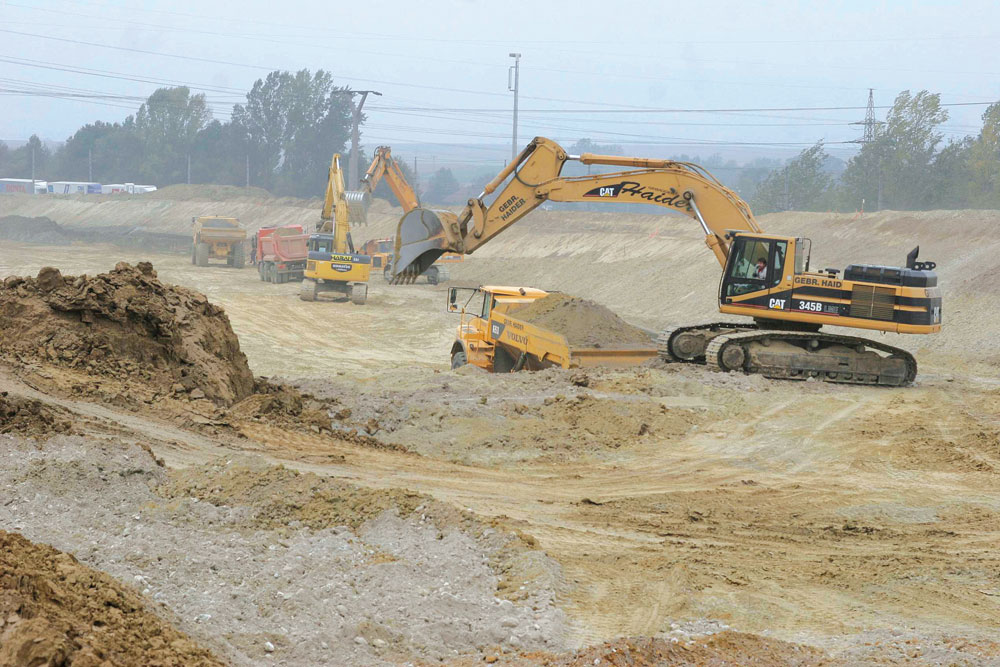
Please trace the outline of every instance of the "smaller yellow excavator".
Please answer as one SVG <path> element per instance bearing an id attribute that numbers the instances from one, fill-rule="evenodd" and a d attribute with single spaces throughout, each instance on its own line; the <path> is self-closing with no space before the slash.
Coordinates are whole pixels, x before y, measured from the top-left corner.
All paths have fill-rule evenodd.
<path id="1" fill-rule="evenodd" d="M 366 173 L 361 180 L 361 190 L 356 194 L 366 197 L 363 208 L 356 206 L 352 209 L 352 216 L 358 210 L 363 210 L 367 215 L 367 204 L 380 180 L 384 178 L 405 213 L 420 207 L 419 196 L 406 179 L 401 167 L 392 155 L 390 146 L 379 146 L 375 151 L 372 161 Z M 361 251 L 372 258 L 372 269 L 381 269 L 386 280 L 391 280 L 394 237 L 367 240 Z M 461 254 L 447 253 L 438 258 L 434 264 L 426 268 L 422 274 L 432 286 L 447 280 L 450 276 L 447 268 L 441 264 L 459 262 L 464 258 Z M 360 201 L 362 197 L 354 197 Z"/>
<path id="2" fill-rule="evenodd" d="M 299 298 L 305 301 L 315 301 L 322 292 L 335 292 L 346 296 L 356 305 L 366 304 L 371 264 L 371 258 L 355 252 L 350 233 L 351 214 L 338 154 L 334 154 L 331 163 L 323 208 L 317 232 L 309 236 L 307 262 Z"/>
<path id="3" fill-rule="evenodd" d="M 704 169 L 695 164 L 670 160 L 588 154 L 572 156 L 550 139 L 537 137 L 457 215 L 451 211 L 417 208 L 403 216 L 397 228 L 394 282 L 410 282 L 444 252 L 472 253 L 546 201 L 569 202 L 644 203 L 686 215 L 699 224 L 706 245 L 722 269 L 718 295 L 719 312 L 753 320 L 687 324 L 668 328 L 659 338 L 660 355 L 669 361 L 701 363 L 723 371 L 741 371 L 776 378 L 859 384 L 901 386 L 914 382 L 918 363 L 908 351 L 868 338 L 820 331 L 825 325 L 904 334 L 933 334 L 941 330 L 942 301 L 933 262 L 917 262 L 918 246 L 907 256 L 905 267 L 852 264 L 843 269 L 810 270 L 811 242 L 808 238 L 765 233 L 745 202 Z M 624 171 L 573 177 L 560 176 L 567 160 L 628 168 Z M 483 199 L 494 192 L 499 194 L 488 204 Z"/>

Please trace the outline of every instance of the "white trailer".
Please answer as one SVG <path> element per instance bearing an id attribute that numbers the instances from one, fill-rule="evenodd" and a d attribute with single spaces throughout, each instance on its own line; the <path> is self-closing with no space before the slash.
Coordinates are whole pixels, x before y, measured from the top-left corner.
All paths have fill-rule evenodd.
<path id="1" fill-rule="evenodd" d="M 33 181 L 30 179 L 6 178 L 0 178 L 0 194 L 8 194 L 21 193 L 32 194 L 32 185 Z M 34 180 L 34 194 L 44 194 L 47 190 L 47 181 Z"/>
<path id="2" fill-rule="evenodd" d="M 47 191 L 51 194 L 101 194 L 102 188 L 101 183 L 85 182 L 56 181 L 48 183 Z"/>

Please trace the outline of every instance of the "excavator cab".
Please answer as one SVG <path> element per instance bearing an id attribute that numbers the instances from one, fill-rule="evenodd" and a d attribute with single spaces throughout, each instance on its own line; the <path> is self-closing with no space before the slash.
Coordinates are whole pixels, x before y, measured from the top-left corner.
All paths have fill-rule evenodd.
<path id="1" fill-rule="evenodd" d="M 723 277 L 720 293 L 721 303 L 741 302 L 748 299 L 755 301 L 750 295 L 766 294 L 775 289 L 791 287 L 798 239 L 765 235 L 740 233 L 730 235 L 733 239 Z"/>

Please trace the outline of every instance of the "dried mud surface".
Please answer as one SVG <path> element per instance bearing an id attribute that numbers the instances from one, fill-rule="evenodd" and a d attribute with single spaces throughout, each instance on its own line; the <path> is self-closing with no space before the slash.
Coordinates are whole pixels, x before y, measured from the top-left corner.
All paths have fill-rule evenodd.
<path id="1" fill-rule="evenodd" d="M 652 345 L 650 334 L 626 322 L 605 306 L 591 301 L 554 291 L 544 298 L 513 309 L 510 314 L 516 318 L 563 335 L 572 346 L 604 348 L 622 346 Z"/>
<path id="2" fill-rule="evenodd" d="M 45 545 L 35 544 L 19 535 L 0 530 L 0 664 L 28 666 L 43 665 L 115 666 L 146 665 L 211 667 L 226 664 L 174 628 L 168 621 L 148 609 L 149 603 L 135 591 L 106 574 L 80 564 L 74 557 Z"/>
<path id="3" fill-rule="evenodd" d="M 915 351 L 921 367 L 914 387 L 890 389 L 772 381 L 682 365 L 491 375 L 470 367 L 449 371 L 447 353 L 459 320 L 443 311 L 444 287 L 392 288 L 375 279 L 367 306 L 299 303 L 294 286 L 262 284 L 251 271 L 191 267 L 187 257 L 130 255 L 100 247 L 53 248 L 0 243 L 0 274 L 35 275 L 44 265 L 92 275 L 121 259 L 153 259 L 163 280 L 196 289 L 224 309 L 257 378 L 244 398 L 226 406 L 179 391 L 156 399 L 141 374 L 113 378 L 47 355 L 12 359 L 0 369 L 0 387 L 25 422 L 4 439 L 0 474 L 16 500 L 0 507 L 0 526 L 62 549 L 161 602 L 178 617 L 177 628 L 226 659 L 245 664 L 271 660 L 288 664 L 479 663 L 522 664 L 653 664 L 674 660 L 703 664 L 998 664 L 996 619 L 1000 614 L 1000 498 L 1000 387 L 996 348 L 981 332 L 996 329 L 995 311 L 976 294 L 996 270 L 995 211 L 875 215 L 860 221 L 820 214 L 783 214 L 765 219 L 768 229 L 814 238 L 814 266 L 859 262 L 890 263 L 920 240 L 925 256 L 938 262 L 949 320 L 940 336 L 886 338 Z M 718 270 L 684 219 L 541 212 L 452 270 L 462 280 L 560 289 L 612 306 L 625 320 L 653 326 L 711 318 Z M 75 436 L 32 445 L 50 434 L 34 408 L 70 423 Z M 155 466 L 143 444 L 167 465 Z"/>

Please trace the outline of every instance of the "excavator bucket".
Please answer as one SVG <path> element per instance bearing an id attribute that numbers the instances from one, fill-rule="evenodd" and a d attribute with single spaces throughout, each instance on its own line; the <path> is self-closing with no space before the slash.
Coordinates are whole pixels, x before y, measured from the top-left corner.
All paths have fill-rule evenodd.
<path id="1" fill-rule="evenodd" d="M 404 215 L 399 222 L 395 239 L 395 247 L 392 284 L 411 284 L 445 252 L 462 252 L 462 248 L 456 248 L 450 243 L 446 230 L 456 223 L 457 216 L 450 211 L 416 208 Z"/>
<path id="2" fill-rule="evenodd" d="M 371 194 L 363 190 L 355 191 L 344 191 L 344 197 L 348 204 L 349 222 L 352 225 L 367 224 L 367 212 L 371 202 Z"/>

